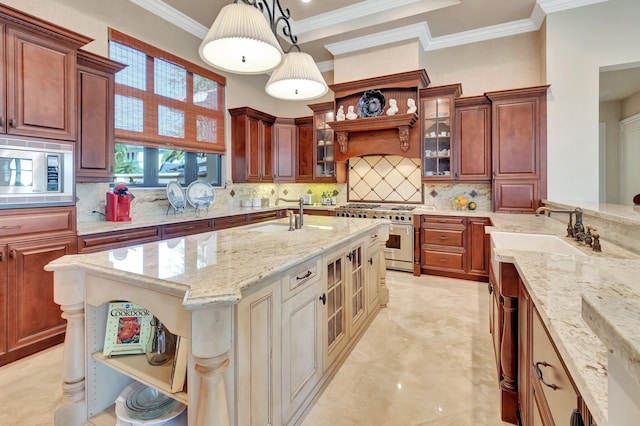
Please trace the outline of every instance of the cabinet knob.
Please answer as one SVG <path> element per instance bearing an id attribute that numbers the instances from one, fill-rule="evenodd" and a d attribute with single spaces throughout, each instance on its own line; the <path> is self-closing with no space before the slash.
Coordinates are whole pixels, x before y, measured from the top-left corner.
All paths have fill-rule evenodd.
<path id="1" fill-rule="evenodd" d="M 3 262 L 4 261 L 4 257 L 3 253 L 0 253 L 0 262 Z"/>
<path id="2" fill-rule="evenodd" d="M 9 253 L 10 258 L 12 259 L 16 259 L 17 255 L 16 257 L 16 250 L 11 250 Z"/>
<path id="3" fill-rule="evenodd" d="M 5 119 L 4 117 L 0 117 L 0 127 L 4 127 L 6 123 Z"/>
<path id="4" fill-rule="evenodd" d="M 373 259 L 371 258 L 370 257 L 368 261 L 371 266 L 373 263 Z"/>
<path id="5" fill-rule="evenodd" d="M 322 301 L 323 305 L 326 305 L 327 298 L 325 293 L 323 293 L 322 296 L 319 297 L 319 300 Z"/>
<path id="6" fill-rule="evenodd" d="M 488 290 L 489 294 L 492 294 L 494 289 L 494 287 L 492 283 L 490 281 L 488 284 Z"/>
<path id="7" fill-rule="evenodd" d="M 14 118 L 12 118 L 9 120 L 9 124 L 10 126 L 15 128 L 16 126 L 16 122 Z"/>
<path id="8" fill-rule="evenodd" d="M 457 179 L 458 179 L 459 175 L 459 172 L 456 171 L 454 174 L 454 178 Z"/>

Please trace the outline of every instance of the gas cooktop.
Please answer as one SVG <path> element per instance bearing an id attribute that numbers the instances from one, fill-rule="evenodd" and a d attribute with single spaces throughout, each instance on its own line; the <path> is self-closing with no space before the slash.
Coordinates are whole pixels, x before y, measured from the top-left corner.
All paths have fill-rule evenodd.
<path id="1" fill-rule="evenodd" d="M 346 217 L 371 218 L 377 218 L 390 219 L 394 222 L 412 222 L 412 215 L 407 213 L 416 208 L 416 206 L 408 205 L 379 204 L 357 203 L 349 203 L 349 204 L 337 207 L 336 210 L 336 215 Z"/>

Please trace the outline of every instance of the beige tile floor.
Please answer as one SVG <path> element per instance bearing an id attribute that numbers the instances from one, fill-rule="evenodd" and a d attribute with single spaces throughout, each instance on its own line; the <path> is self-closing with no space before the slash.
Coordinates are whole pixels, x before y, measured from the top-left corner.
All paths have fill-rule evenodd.
<path id="1" fill-rule="evenodd" d="M 488 297 L 485 284 L 430 276 L 413 277 L 409 274 L 390 271 L 387 275 L 392 297 L 389 306 L 380 312 L 305 420 L 303 426 L 345 426 L 358 425 L 377 426 L 464 425 L 483 426 L 506 425 L 500 421 L 498 411 L 499 396 L 490 336 L 488 332 Z M 31 426 L 53 424 L 53 410 L 60 395 L 62 345 L 0 368 L 0 426 L 10 425 Z"/>

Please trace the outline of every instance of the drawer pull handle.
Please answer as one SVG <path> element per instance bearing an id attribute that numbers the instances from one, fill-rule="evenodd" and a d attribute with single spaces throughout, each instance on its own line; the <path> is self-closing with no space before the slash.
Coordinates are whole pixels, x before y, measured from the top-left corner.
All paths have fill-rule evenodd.
<path id="1" fill-rule="evenodd" d="M 308 270 L 307 273 L 302 276 L 303 277 L 296 276 L 296 280 L 302 280 L 307 278 L 311 276 L 313 272 L 310 270 Z"/>
<path id="2" fill-rule="evenodd" d="M 196 229 L 196 226 L 194 225 L 190 226 L 186 226 L 184 229 L 185 231 L 190 230 Z"/>
<path id="3" fill-rule="evenodd" d="M 0 253 L 0 262 L 4 262 L 4 257 L 3 253 Z"/>
<path id="4" fill-rule="evenodd" d="M 370 257 L 368 261 L 371 266 L 373 263 L 373 259 Z"/>
<path id="5" fill-rule="evenodd" d="M 448 240 L 448 237 L 444 236 L 438 236 L 438 239 L 441 240 Z"/>
<path id="6" fill-rule="evenodd" d="M 540 382 L 546 386 L 551 388 L 555 391 L 558 387 L 557 385 L 548 383 L 544 381 L 542 370 L 541 372 L 540 365 L 546 367 L 551 365 L 544 361 L 540 362 L 536 362 L 535 365 L 535 372 L 536 376 Z"/>
<path id="7" fill-rule="evenodd" d="M 371 236 L 370 235 L 370 239 L 375 239 L 379 237 L 377 236 L 379 235 L 375 234 Z"/>
<path id="8" fill-rule="evenodd" d="M 117 238 L 117 241 L 123 241 L 129 239 L 129 236 L 125 235 L 123 236 L 121 236 Z"/>
<path id="9" fill-rule="evenodd" d="M 0 230 L 6 230 L 19 229 L 22 227 L 19 225 L 6 225 L 4 226 L 0 226 Z"/>
<path id="10" fill-rule="evenodd" d="M 494 287 L 492 283 L 490 281 L 488 284 L 488 291 L 490 295 L 493 293 Z"/>
<path id="11" fill-rule="evenodd" d="M 444 263 L 448 261 L 444 258 L 439 258 L 438 261 L 442 263 Z"/>
<path id="12" fill-rule="evenodd" d="M 0 127 L 5 127 L 5 119 L 4 117 L 0 117 Z"/>
<path id="13" fill-rule="evenodd" d="M 16 120 L 13 118 L 12 117 L 9 121 L 10 126 L 15 128 L 16 126 Z"/>

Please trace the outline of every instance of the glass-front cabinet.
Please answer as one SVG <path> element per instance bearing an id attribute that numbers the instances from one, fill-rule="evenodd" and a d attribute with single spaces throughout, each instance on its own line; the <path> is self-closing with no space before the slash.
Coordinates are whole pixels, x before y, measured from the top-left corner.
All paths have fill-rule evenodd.
<path id="1" fill-rule="evenodd" d="M 314 181 L 323 181 L 336 182 L 336 163 L 334 157 L 335 143 L 334 130 L 326 123 L 333 122 L 335 117 L 334 110 L 334 102 L 326 102 L 309 106 L 314 112 L 313 120 L 315 149 L 314 156 L 315 169 L 314 172 Z"/>
<path id="2" fill-rule="evenodd" d="M 420 90 L 423 140 L 423 162 L 422 166 L 423 180 L 452 180 L 453 166 L 453 159 L 454 109 L 454 99 L 461 95 L 461 86 L 458 84 L 425 89 Z"/>

